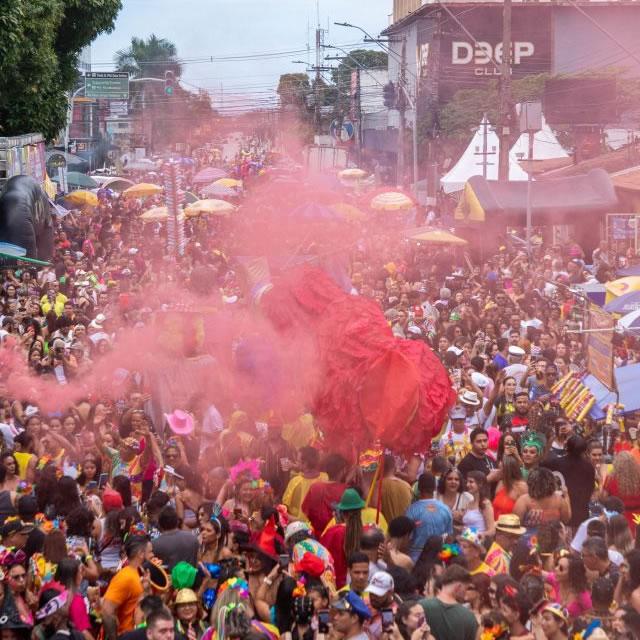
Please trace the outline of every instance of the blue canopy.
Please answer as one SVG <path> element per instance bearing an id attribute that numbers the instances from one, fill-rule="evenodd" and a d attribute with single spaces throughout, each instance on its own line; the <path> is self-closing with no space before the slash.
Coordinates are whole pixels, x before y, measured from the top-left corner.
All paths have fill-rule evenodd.
<path id="1" fill-rule="evenodd" d="M 617 276 L 619 277 L 636 276 L 640 276 L 640 265 L 634 265 L 625 268 L 617 270 Z"/>
<path id="2" fill-rule="evenodd" d="M 619 402 L 624 405 L 624 413 L 630 413 L 634 411 L 640 410 L 640 395 L 637 391 L 640 380 L 640 363 L 621 367 L 614 368 L 614 375 L 619 395 Z M 594 419 L 601 419 L 605 417 L 607 405 L 617 401 L 616 394 L 608 389 L 592 375 L 589 375 L 584 378 L 583 382 L 589 389 L 597 401 L 590 412 L 590 416 Z"/>
<path id="3" fill-rule="evenodd" d="M 625 314 L 640 309 L 640 291 L 631 291 L 613 300 L 604 306 L 604 310 L 611 313 Z"/>

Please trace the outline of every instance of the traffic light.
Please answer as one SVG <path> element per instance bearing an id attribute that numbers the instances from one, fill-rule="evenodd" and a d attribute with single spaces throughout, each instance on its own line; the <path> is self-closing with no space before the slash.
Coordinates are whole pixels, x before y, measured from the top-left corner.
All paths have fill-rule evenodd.
<path id="1" fill-rule="evenodd" d="M 165 72 L 164 89 L 165 95 L 169 96 L 173 96 L 176 86 L 176 80 L 174 72 L 167 70 Z"/>

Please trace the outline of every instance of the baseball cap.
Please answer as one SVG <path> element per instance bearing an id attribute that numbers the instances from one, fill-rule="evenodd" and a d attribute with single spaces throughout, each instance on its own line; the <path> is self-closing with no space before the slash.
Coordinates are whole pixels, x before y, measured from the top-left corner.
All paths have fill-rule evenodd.
<path id="1" fill-rule="evenodd" d="M 377 571 L 372 577 L 366 590 L 366 592 L 382 597 L 394 589 L 394 582 L 392 577 L 389 573 L 382 571 Z"/>
<path id="2" fill-rule="evenodd" d="M 463 350 L 458 347 L 454 345 L 451 345 L 447 350 L 448 352 L 452 352 L 458 357 L 462 355 L 463 354 Z"/>
<path id="3" fill-rule="evenodd" d="M 520 347 L 513 345 L 509 347 L 508 352 L 511 355 L 517 356 L 521 356 L 521 357 L 525 355 L 525 350 Z"/>
<path id="4" fill-rule="evenodd" d="M 34 524 L 28 524 L 19 519 L 7 521 L 0 529 L 0 535 L 3 539 L 15 533 L 22 533 L 27 534 L 31 532 L 34 528 Z"/>

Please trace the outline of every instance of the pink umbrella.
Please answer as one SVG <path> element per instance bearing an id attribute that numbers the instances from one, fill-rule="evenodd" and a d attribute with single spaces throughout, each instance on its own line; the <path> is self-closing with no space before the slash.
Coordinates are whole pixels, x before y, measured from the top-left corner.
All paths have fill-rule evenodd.
<path id="1" fill-rule="evenodd" d="M 214 181 L 222 178 L 227 177 L 228 173 L 221 169 L 213 167 L 206 167 L 198 172 L 194 177 L 193 180 L 194 183 L 210 183 Z"/>

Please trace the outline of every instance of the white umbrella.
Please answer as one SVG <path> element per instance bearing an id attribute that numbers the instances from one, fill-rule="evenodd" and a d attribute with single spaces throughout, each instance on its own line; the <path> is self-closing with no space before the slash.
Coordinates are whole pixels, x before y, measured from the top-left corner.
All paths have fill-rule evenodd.
<path id="1" fill-rule="evenodd" d="M 640 331 L 640 309 L 637 309 L 625 315 L 618 321 L 618 327 L 624 330 L 631 331 Z"/>

